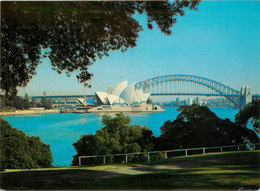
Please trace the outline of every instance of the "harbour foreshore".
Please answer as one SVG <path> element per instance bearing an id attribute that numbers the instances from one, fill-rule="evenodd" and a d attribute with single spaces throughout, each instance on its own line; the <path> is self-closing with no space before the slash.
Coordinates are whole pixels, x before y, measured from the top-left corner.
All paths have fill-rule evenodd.
<path id="1" fill-rule="evenodd" d="M 46 110 L 17 110 L 13 112 L 0 112 L 0 116 L 5 116 L 20 115 L 27 115 L 42 114 L 60 113 L 60 110 L 54 109 L 50 109 Z"/>

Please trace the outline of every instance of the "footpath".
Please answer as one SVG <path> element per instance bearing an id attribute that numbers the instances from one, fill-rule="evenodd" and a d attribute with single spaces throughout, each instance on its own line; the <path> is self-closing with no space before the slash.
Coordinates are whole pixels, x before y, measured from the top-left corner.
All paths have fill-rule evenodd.
<path id="1" fill-rule="evenodd" d="M 127 175 L 134 175 L 147 174 L 151 173 L 160 172 L 166 170 L 176 170 L 183 169 L 185 168 L 176 165 L 170 164 L 166 164 L 164 165 L 158 165 L 142 166 L 138 167 L 124 168 L 119 169 L 107 170 L 107 172 L 110 172 L 112 174 L 117 174 L 118 176 Z"/>

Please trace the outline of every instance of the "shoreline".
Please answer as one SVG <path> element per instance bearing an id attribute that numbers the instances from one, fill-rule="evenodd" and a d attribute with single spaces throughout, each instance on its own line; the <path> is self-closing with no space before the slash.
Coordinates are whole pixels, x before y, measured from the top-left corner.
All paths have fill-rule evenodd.
<path id="1" fill-rule="evenodd" d="M 8 116 L 23 115 L 27 115 L 42 114 L 47 114 L 60 113 L 60 110 L 54 109 L 49 109 L 47 110 L 18 110 L 14 112 L 0 112 L 0 116 Z"/>

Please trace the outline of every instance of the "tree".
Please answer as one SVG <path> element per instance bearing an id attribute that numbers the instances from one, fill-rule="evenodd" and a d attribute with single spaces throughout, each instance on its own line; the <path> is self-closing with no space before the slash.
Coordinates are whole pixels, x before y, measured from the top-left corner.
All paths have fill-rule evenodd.
<path id="1" fill-rule="evenodd" d="M 74 157 L 72 164 L 74 165 L 78 165 L 78 156 L 102 155 L 111 154 L 127 153 L 144 152 L 149 151 L 153 149 L 153 140 L 152 131 L 146 127 L 137 125 L 133 126 L 130 125 L 130 117 L 125 117 L 122 113 L 117 115 L 113 118 L 110 116 L 103 116 L 102 121 L 104 128 L 97 131 L 95 135 L 84 135 L 76 142 L 73 145 L 77 153 Z M 117 157 L 117 158 L 110 157 L 106 160 L 111 162 L 115 161 L 120 162 L 126 158 Z M 141 156 L 129 156 L 128 159 L 130 161 L 136 160 Z"/>
<path id="2" fill-rule="evenodd" d="M 9 123 L 1 118 L 0 117 L 1 136 L 1 140 L 0 147 L 1 157 L 0 168 L 1 170 L 8 169 L 27 169 L 45 167 L 51 167 L 53 159 L 51 153 L 50 146 L 45 144 L 41 141 L 39 137 L 26 136 L 25 133 L 12 127 Z"/>
<path id="3" fill-rule="evenodd" d="M 46 109 L 52 109 L 52 101 L 51 100 L 46 98 L 47 97 L 43 97 L 40 104 L 42 104 L 40 105 Z"/>
<path id="4" fill-rule="evenodd" d="M 223 120 L 219 118 L 208 108 L 204 106 L 194 104 L 191 106 L 182 106 L 177 110 L 181 112 L 174 121 L 166 121 L 161 128 L 162 133 L 157 142 L 157 147 L 165 149 L 171 149 L 205 147 L 231 145 L 241 144 L 254 143 L 258 142 L 258 138 L 256 134 L 251 130 L 238 126 L 234 123 L 227 119 Z"/>
<path id="5" fill-rule="evenodd" d="M 0 95 L 0 109 L 3 110 L 6 106 L 6 99 L 4 95 Z"/>
<path id="6" fill-rule="evenodd" d="M 238 114 L 236 114 L 235 119 L 235 121 L 238 126 L 242 126 L 243 128 L 247 128 L 247 125 L 250 119 L 252 119 L 253 126 L 254 130 L 258 133 L 260 133 L 260 100 L 258 99 L 252 99 L 254 100 L 250 103 L 248 103 L 245 107 L 240 110 Z"/>
<path id="7" fill-rule="evenodd" d="M 108 55 L 110 50 L 120 50 L 124 52 L 130 47 L 135 47 L 139 32 L 142 31 L 142 27 L 137 20 L 133 18 L 134 13 L 146 14 L 148 28 L 152 30 L 154 22 L 164 34 L 170 35 L 172 26 L 177 22 L 176 18 L 185 14 L 184 9 L 188 8 L 192 10 L 196 10 L 200 0 L 194 1 L 187 0 L 174 2 L 162 1 L 103 1 L 99 2 L 89 1 L 54 2 L 49 1 L 33 2 L 1 2 L 1 64 L 1 89 L 9 96 L 13 96 L 17 94 L 17 87 L 25 86 L 36 73 L 36 69 L 39 64 L 42 57 L 49 57 L 53 69 L 60 73 L 64 71 L 69 75 L 76 70 L 80 72 L 77 76 L 79 83 L 85 83 L 93 76 L 87 69 L 98 59 Z M 45 51 L 44 55 L 41 55 L 43 48 Z"/>
<path id="8" fill-rule="evenodd" d="M 24 99 L 24 107 L 25 109 L 29 109 L 31 107 L 31 103 L 30 103 L 28 94 L 26 92 Z"/>
<path id="9" fill-rule="evenodd" d="M 25 97 L 23 98 L 19 96 L 12 97 L 8 97 L 5 95 L 1 95 L 1 109 L 5 110 L 11 107 L 14 109 L 16 108 L 17 109 L 27 109 L 31 107 L 32 106 L 29 100 L 29 98 L 28 94 L 25 94 Z"/>

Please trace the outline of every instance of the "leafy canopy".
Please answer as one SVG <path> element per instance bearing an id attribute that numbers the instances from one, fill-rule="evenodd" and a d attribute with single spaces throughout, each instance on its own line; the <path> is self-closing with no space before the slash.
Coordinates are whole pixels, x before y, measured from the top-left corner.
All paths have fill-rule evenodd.
<path id="1" fill-rule="evenodd" d="M 1 157 L 0 168 L 1 170 L 6 169 L 27 169 L 45 167 L 51 167 L 53 159 L 51 153 L 50 146 L 45 144 L 41 141 L 39 137 L 27 136 L 26 137 L 25 133 L 12 127 L 9 123 L 1 118 L 0 119 L 1 135 L 0 139 L 1 141 L 0 145 L 1 151 Z"/>
<path id="2" fill-rule="evenodd" d="M 260 100 L 258 99 L 254 99 L 252 102 L 247 104 L 244 108 L 240 110 L 238 114 L 236 114 L 235 122 L 240 126 L 247 128 L 247 125 L 250 119 L 252 119 L 253 126 L 254 130 L 258 133 L 260 133 Z"/>
<path id="3" fill-rule="evenodd" d="M 43 1 L 39 2 L 35 1 L 15 2 L 7 1 L 1 2 L 1 88 L 7 95 L 14 96 L 17 92 L 17 87 L 25 86 L 36 73 L 36 69 L 39 64 L 42 57 L 48 57 L 51 62 L 52 68 L 59 73 L 65 71 L 69 77 L 72 72 L 79 71 L 77 77 L 79 82 L 86 83 L 93 75 L 88 72 L 88 67 L 92 65 L 97 59 L 108 55 L 110 50 L 120 50 L 124 52 L 130 47 L 135 47 L 139 32 L 142 31 L 142 27 L 138 21 L 132 17 L 137 12 L 140 14 L 146 14 L 148 28 L 152 30 L 154 22 L 158 26 L 162 33 L 169 35 L 171 34 L 171 27 L 177 22 L 175 18 L 179 15 L 184 16 L 184 8 L 189 8 L 192 10 L 196 10 L 200 0 L 195 1 L 187 0 L 170 2 L 166 1 L 112 1 L 101 1 L 97 2 L 91 1 L 71 1 L 67 2 L 49 1 Z M 41 55 L 44 48 L 45 54 Z"/>
<path id="4" fill-rule="evenodd" d="M 131 153 L 140 152 L 144 152 L 149 151 L 153 149 L 153 142 L 152 131 L 146 127 L 137 125 L 133 126 L 130 125 L 130 121 L 131 121 L 129 117 L 126 117 L 121 113 L 112 118 L 111 116 L 103 116 L 102 121 L 104 127 L 97 131 L 95 135 L 85 135 L 81 137 L 78 141 L 73 144 L 74 147 L 78 154 L 74 156 L 73 165 L 78 165 L 78 156 L 104 155 L 108 154 Z M 134 160 L 134 156 L 129 156 L 128 161 Z M 114 161 L 113 157 L 109 157 L 110 162 Z"/>
<path id="5" fill-rule="evenodd" d="M 227 119 L 224 120 L 219 118 L 208 108 L 204 106 L 194 104 L 191 106 L 182 106 L 177 110 L 181 112 L 174 121 L 166 121 L 161 128 L 162 135 L 159 138 L 159 143 L 161 148 L 166 149 L 190 148 L 199 147 L 221 146 L 226 145 L 234 145 L 239 144 L 254 143 L 258 141 L 258 137 L 253 131 L 239 126 Z"/>

